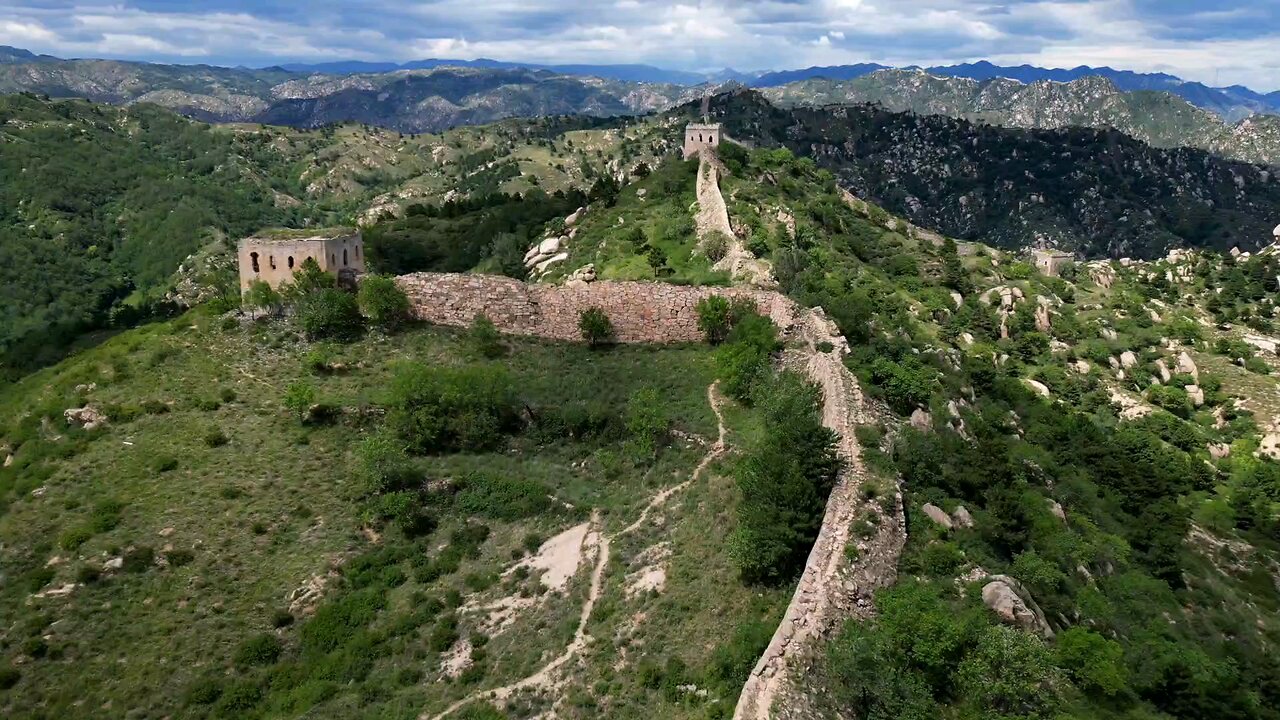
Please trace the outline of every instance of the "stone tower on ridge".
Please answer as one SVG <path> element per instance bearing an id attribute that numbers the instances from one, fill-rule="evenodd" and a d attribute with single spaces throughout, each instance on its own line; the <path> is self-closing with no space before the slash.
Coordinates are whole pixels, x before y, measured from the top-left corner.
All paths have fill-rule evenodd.
<path id="1" fill-rule="evenodd" d="M 702 101 L 701 111 L 703 122 L 699 123 L 691 123 L 686 126 L 683 147 L 683 157 L 688 160 L 704 148 L 714 148 L 719 145 L 722 133 L 720 123 L 709 123 L 709 108 L 710 96 L 703 96 Z"/>

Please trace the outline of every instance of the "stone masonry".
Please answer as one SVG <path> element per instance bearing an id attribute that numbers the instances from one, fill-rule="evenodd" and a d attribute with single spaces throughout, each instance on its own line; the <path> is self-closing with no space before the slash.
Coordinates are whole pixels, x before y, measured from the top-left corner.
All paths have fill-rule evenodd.
<path id="1" fill-rule="evenodd" d="M 735 708 L 734 719 L 799 718 L 804 709 L 803 664 L 818 642 L 847 618 L 867 618 L 873 613 L 872 594 L 895 580 L 897 561 L 907 539 L 901 494 L 896 492 L 883 503 L 863 495 L 861 486 L 866 476 L 854 430 L 869 417 L 856 379 L 843 363 L 849 344 L 821 309 L 804 309 L 778 292 L 747 288 L 695 287 L 643 282 L 597 282 L 575 287 L 525 283 L 509 278 L 471 274 L 417 273 L 396 278 L 409 297 L 416 319 L 448 326 L 468 326 L 477 314 L 486 314 L 501 332 L 566 341 L 579 341 L 578 313 L 597 306 L 611 318 L 619 343 L 697 342 L 704 338 L 697 326 L 696 302 L 709 295 L 749 299 L 780 328 L 789 344 L 782 364 L 805 375 L 823 391 L 823 423 L 840 435 L 838 451 L 845 464 L 827 503 L 823 523 L 785 616 L 745 685 Z M 870 538 L 854 539 L 853 524 L 871 513 L 877 515 L 876 531 Z M 852 543 L 859 548 L 852 561 L 846 549 Z"/>
<path id="2" fill-rule="evenodd" d="M 662 283 L 600 281 L 577 287 L 525 283 L 511 278 L 473 274 L 416 273 L 396 278 L 409 297 L 414 318 L 439 325 L 463 327 L 469 325 L 478 313 L 486 315 L 501 332 L 517 335 L 534 336 L 563 341 L 581 341 L 578 321 L 581 311 L 594 307 L 603 310 L 613 324 L 618 343 L 652 343 L 697 342 L 704 338 L 698 327 L 697 301 L 712 295 L 754 300 L 759 311 L 773 320 L 784 331 L 793 324 L 798 310 L 791 300 L 775 292 L 742 288 L 680 286 Z"/>

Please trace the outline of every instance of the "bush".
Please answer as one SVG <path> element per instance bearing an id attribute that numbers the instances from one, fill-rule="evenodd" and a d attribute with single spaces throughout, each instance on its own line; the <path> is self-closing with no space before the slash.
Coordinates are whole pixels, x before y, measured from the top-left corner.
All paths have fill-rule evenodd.
<path id="1" fill-rule="evenodd" d="M 493 448 L 501 441 L 502 433 L 517 426 L 517 401 L 511 381 L 502 368 L 485 366 L 454 368 L 410 364 L 399 369 L 392 379 L 387 424 L 412 452 L 425 453 L 462 450 L 479 451 Z"/>
<path id="2" fill-rule="evenodd" d="M 194 559 L 194 554 L 192 551 L 183 549 L 175 549 L 165 553 L 165 559 L 171 567 L 182 567 L 191 563 Z"/>
<path id="3" fill-rule="evenodd" d="M 360 281 L 358 293 L 358 303 L 365 316 L 375 325 L 391 331 L 408 320 L 410 315 L 410 303 L 406 294 L 390 276 L 371 275 Z"/>
<path id="4" fill-rule="evenodd" d="M 316 401 L 316 391 L 313 385 L 307 381 L 299 380 L 290 383 L 286 390 L 284 401 L 285 406 L 295 414 L 300 421 L 305 419 L 310 408 Z"/>
<path id="5" fill-rule="evenodd" d="M 352 340 L 359 334 L 363 326 L 363 320 L 357 300 L 353 295 L 336 288 L 325 288 L 305 295 L 298 305 L 297 316 L 306 337 L 310 340 L 329 338 L 340 340 Z"/>
<path id="6" fill-rule="evenodd" d="M 878 356 L 872 363 L 870 369 L 871 381 L 884 391 L 886 399 L 895 410 L 906 414 L 916 408 L 927 404 L 938 382 L 936 372 L 911 355 L 897 362 Z"/>
<path id="7" fill-rule="evenodd" d="M 158 473 L 166 473 L 175 469 L 179 466 L 179 462 L 177 458 L 172 456 L 163 455 L 155 457 L 151 464 L 153 470 Z"/>
<path id="8" fill-rule="evenodd" d="M 598 347 L 610 344 L 615 340 L 615 333 L 613 324 L 604 311 L 599 308 L 594 307 L 581 311 L 579 318 L 579 329 L 584 340 L 592 347 Z"/>
<path id="9" fill-rule="evenodd" d="M 206 432 L 203 439 L 207 447 L 214 448 L 220 447 L 230 442 L 227 436 L 220 428 L 213 428 Z"/>
<path id="10" fill-rule="evenodd" d="M 637 450 L 642 456 L 652 457 L 666 438 L 670 423 L 665 406 L 655 390 L 651 388 L 645 388 L 637 391 L 629 398 L 626 409 L 626 427 Z"/>
<path id="11" fill-rule="evenodd" d="M 59 537 L 58 544 L 60 548 L 70 551 L 76 550 L 93 536 L 93 532 L 88 527 L 81 526 L 66 529 Z"/>
<path id="12" fill-rule="evenodd" d="M 282 650 L 280 642 L 273 634 L 261 633 L 250 638 L 240 644 L 235 653 L 234 662 L 238 667 L 245 668 L 273 664 L 279 657 Z"/>
<path id="13" fill-rule="evenodd" d="M 555 507 L 548 488 L 539 482 L 524 478 L 510 478 L 472 473 L 461 478 L 455 501 L 457 508 L 467 515 L 478 515 L 499 520 L 514 521 L 546 513 Z"/>
<path id="14" fill-rule="evenodd" d="M 727 299 L 718 295 L 713 295 L 702 299 L 697 304 L 696 309 L 698 316 L 698 327 L 704 334 L 709 344 L 717 345 L 726 340 L 732 328 L 731 306 Z"/>
<path id="15" fill-rule="evenodd" d="M 277 609 L 272 616 L 272 626 L 278 629 L 293 625 L 295 618 L 292 613 L 285 609 Z"/>
<path id="16" fill-rule="evenodd" d="M 485 314 L 477 314 L 473 319 L 468 331 L 468 338 L 475 354 L 482 358 L 493 359 L 500 357 L 505 354 L 506 350 L 499 332 L 493 322 Z"/>
<path id="17" fill-rule="evenodd" d="M 192 683 L 186 690 L 184 694 L 184 702 L 188 705 L 210 705 L 217 701 L 221 695 L 223 690 L 221 681 L 215 678 L 203 678 Z"/>
<path id="18" fill-rule="evenodd" d="M 244 304 L 251 309 L 258 309 L 272 315 L 278 314 L 281 310 L 282 300 L 281 294 L 267 282 L 260 280 L 254 280 L 244 294 Z"/>
<path id="19" fill-rule="evenodd" d="M 141 573 L 146 571 L 153 565 L 155 557 L 154 550 L 148 546 L 139 546 L 126 552 L 123 557 L 122 571 L 129 573 Z"/>
<path id="20" fill-rule="evenodd" d="M 702 243 L 703 252 L 712 263 L 718 262 L 726 256 L 729 246 L 729 240 L 723 233 L 717 232 L 713 232 L 706 237 Z"/>
<path id="21" fill-rule="evenodd" d="M 370 495 L 396 491 L 409 486 L 414 480 L 413 470 L 406 453 L 404 442 L 389 433 L 379 433 L 368 437 L 356 448 L 357 473 L 363 485 L 363 493 Z"/>

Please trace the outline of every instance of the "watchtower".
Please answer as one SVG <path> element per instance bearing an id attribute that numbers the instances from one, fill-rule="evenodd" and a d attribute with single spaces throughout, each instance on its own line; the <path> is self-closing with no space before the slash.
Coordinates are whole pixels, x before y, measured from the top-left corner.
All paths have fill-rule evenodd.
<path id="1" fill-rule="evenodd" d="M 1032 249 L 1032 255 L 1033 261 L 1038 270 L 1044 275 L 1054 277 L 1058 276 L 1062 268 L 1074 260 L 1074 255 L 1055 249 Z"/>
<path id="2" fill-rule="evenodd" d="M 704 148 L 713 148 L 718 146 L 721 138 L 721 124 L 709 122 L 709 111 L 710 95 L 704 95 L 701 102 L 702 123 L 691 123 L 686 126 L 683 148 L 683 157 L 688 160 Z"/>
<path id="3" fill-rule="evenodd" d="M 238 252 L 240 287 L 243 292 L 255 281 L 264 281 L 275 287 L 292 280 L 293 275 L 306 259 L 313 258 L 322 270 L 336 275 L 341 279 L 365 272 L 365 262 L 362 236 L 359 230 L 350 228 L 330 228 L 326 229 L 282 230 L 267 230 L 239 241 Z"/>

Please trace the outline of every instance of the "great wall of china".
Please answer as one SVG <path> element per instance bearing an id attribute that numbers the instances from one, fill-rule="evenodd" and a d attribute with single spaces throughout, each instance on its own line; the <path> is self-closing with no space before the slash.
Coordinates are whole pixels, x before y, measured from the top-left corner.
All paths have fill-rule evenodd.
<path id="1" fill-rule="evenodd" d="M 897 561 L 906 539 L 901 496 L 895 493 L 887 507 L 860 492 L 865 475 L 853 429 L 868 418 L 858 383 L 841 360 L 850 347 L 821 309 L 805 309 L 778 292 L 749 288 L 696 287 L 644 282 L 598 282 L 576 287 L 524 283 L 510 278 L 470 274 L 417 273 L 396 278 L 410 299 L 412 314 L 419 320 L 446 326 L 466 327 L 482 312 L 504 333 L 565 341 L 580 341 L 579 312 L 596 306 L 610 316 L 618 343 L 672 343 L 701 341 L 696 308 L 698 301 L 710 295 L 749 299 L 780 328 L 788 346 L 783 358 L 784 366 L 803 373 L 824 390 L 823 422 L 840 435 L 839 451 L 846 464 L 827 503 L 824 520 L 793 597 L 765 653 L 754 668 L 737 703 L 734 719 L 791 717 L 801 702 L 795 680 L 814 642 L 847 617 L 864 617 L 871 612 L 870 594 L 894 581 Z M 877 516 L 876 534 L 859 542 L 856 558 L 847 553 L 854 522 L 872 512 Z"/>

